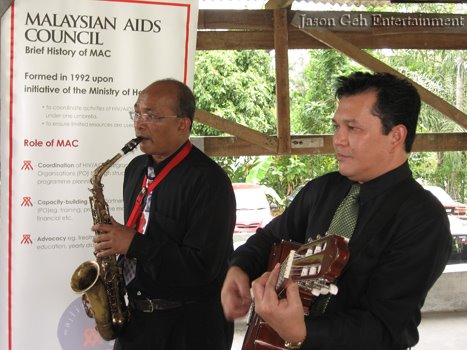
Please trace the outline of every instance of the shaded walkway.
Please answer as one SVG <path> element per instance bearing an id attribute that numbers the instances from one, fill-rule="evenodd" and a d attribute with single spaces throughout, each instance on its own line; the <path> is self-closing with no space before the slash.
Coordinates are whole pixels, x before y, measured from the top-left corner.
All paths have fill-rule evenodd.
<path id="1" fill-rule="evenodd" d="M 422 321 L 419 327 L 420 337 L 420 342 L 412 350 L 462 350 L 467 349 L 467 310 L 460 312 L 428 312 L 422 314 Z M 240 350 L 243 342 L 243 338 L 246 331 L 246 320 L 241 320 L 236 322 L 235 327 L 235 335 L 232 350 Z"/>

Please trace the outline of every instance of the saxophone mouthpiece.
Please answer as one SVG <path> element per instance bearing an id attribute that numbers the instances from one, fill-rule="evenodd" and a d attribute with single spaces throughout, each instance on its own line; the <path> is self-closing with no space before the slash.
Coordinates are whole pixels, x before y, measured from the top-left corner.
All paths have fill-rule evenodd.
<path id="1" fill-rule="evenodd" d="M 142 137 L 136 137 L 128 142 L 121 150 L 122 154 L 126 154 L 134 149 L 143 139 Z"/>

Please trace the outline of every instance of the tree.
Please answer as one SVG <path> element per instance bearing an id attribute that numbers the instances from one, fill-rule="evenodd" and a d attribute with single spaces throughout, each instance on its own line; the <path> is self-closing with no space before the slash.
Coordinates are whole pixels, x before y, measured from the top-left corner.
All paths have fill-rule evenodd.
<path id="1" fill-rule="evenodd" d="M 334 89 L 333 84 L 338 76 L 347 75 L 354 70 L 362 70 L 361 66 L 353 63 L 349 58 L 337 51 L 328 49 L 324 50 L 309 50 L 309 60 L 302 73 L 296 77 L 292 84 L 291 115 L 292 132 L 296 134 L 327 134 L 332 133 L 332 128 L 331 119 L 335 108 Z"/>
<path id="2" fill-rule="evenodd" d="M 195 62 L 194 93 L 198 107 L 214 114 L 268 134 L 276 134 L 275 105 L 275 76 L 272 63 L 272 59 L 268 52 L 260 50 L 244 50 L 240 51 L 197 51 Z M 244 182 L 250 171 L 262 160 L 258 157 L 215 157 L 216 161 L 224 168 L 233 182 Z M 215 136 L 222 135 L 219 131 L 199 123 L 194 122 L 193 135 L 206 135 Z"/>
<path id="3" fill-rule="evenodd" d="M 196 69 L 194 83 L 194 94 L 197 100 L 198 107 L 224 118 L 261 131 L 268 134 L 276 134 L 275 109 L 275 77 L 272 67 L 272 61 L 270 55 L 265 51 L 257 50 L 253 51 L 244 50 L 242 51 L 200 51 L 196 53 L 195 63 Z M 195 123 L 193 133 L 200 135 L 219 135 L 219 131 L 200 124 Z"/>

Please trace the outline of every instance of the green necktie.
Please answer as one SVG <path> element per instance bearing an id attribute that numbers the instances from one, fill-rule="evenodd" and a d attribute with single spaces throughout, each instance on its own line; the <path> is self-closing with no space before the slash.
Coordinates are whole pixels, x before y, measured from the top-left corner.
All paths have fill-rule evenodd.
<path id="1" fill-rule="evenodd" d="M 350 190 L 337 209 L 334 215 L 328 230 L 328 234 L 334 234 L 343 236 L 350 239 L 352 235 L 355 228 L 358 217 L 358 201 L 360 189 L 360 184 L 353 184 Z"/>
<path id="2" fill-rule="evenodd" d="M 360 184 L 353 184 L 350 190 L 337 209 L 330 224 L 327 234 L 331 234 L 340 235 L 350 239 L 354 231 L 358 217 L 358 201 L 360 189 Z M 328 294 L 320 296 L 316 299 L 311 308 L 310 313 L 313 317 L 322 314 L 325 310 L 332 295 Z"/>

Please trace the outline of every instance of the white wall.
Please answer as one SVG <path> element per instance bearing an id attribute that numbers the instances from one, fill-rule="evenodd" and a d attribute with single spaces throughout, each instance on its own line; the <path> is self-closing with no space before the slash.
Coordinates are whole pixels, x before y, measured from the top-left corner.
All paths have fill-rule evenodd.
<path id="1" fill-rule="evenodd" d="M 460 311 L 467 311 L 467 264 L 460 264 L 456 265 L 448 265 L 444 273 L 440 277 L 430 291 L 425 302 L 422 312 Z"/>

